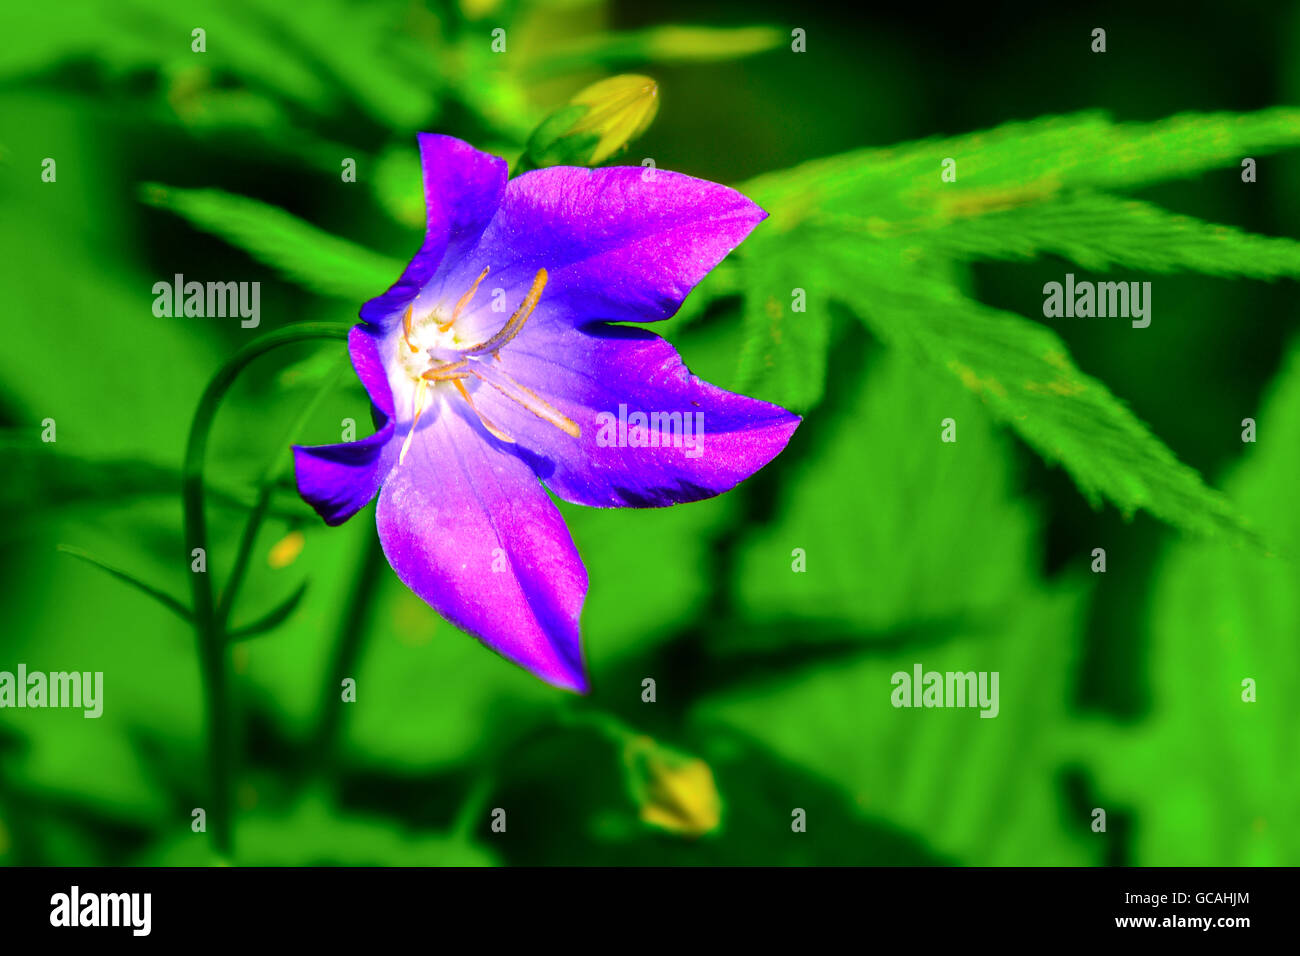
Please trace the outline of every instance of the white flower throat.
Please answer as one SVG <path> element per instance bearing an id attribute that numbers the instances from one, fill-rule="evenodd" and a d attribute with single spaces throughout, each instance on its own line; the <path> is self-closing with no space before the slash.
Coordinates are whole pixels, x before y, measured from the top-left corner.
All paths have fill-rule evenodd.
<path id="1" fill-rule="evenodd" d="M 442 389 L 448 397 L 454 391 L 476 415 L 487 431 L 502 442 L 514 443 L 515 439 L 491 421 L 479 410 L 464 382 L 471 378 L 486 382 L 512 401 L 574 438 L 581 434 L 578 425 L 531 390 L 520 384 L 500 368 L 500 351 L 517 336 L 536 307 L 548 278 L 546 269 L 539 269 L 523 302 L 498 331 L 485 341 L 467 345 L 455 327 L 489 271 L 486 267 L 456 303 L 449 316 L 444 319 L 436 308 L 419 318 L 414 316 L 414 304 L 408 307 L 403 317 L 403 329 L 396 346 L 399 367 L 414 384 L 411 426 L 399 453 L 399 465 L 404 461 L 421 415 L 427 406 L 430 389 Z"/>

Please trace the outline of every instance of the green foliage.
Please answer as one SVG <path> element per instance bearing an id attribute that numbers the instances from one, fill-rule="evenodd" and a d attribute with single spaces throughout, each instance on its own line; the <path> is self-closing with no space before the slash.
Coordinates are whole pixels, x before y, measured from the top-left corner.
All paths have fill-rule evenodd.
<path id="1" fill-rule="evenodd" d="M 829 302 L 815 299 L 810 305 L 805 299 L 810 289 L 815 297 L 819 290 L 827 290 L 844 278 L 825 263 L 796 256 L 769 256 L 766 252 L 741 258 L 739 282 L 744 294 L 743 322 L 747 331 L 740 356 L 739 373 L 744 389 L 761 393 L 763 397 L 800 412 L 814 407 L 824 392 L 831 320 Z M 795 313 L 796 294 L 805 297 Z M 797 236 L 790 239 L 791 247 L 800 241 Z"/>
<path id="2" fill-rule="evenodd" d="M 780 518 L 747 535 L 737 569 L 736 586 L 742 604 L 755 619 L 791 617 L 838 622 L 844 634 L 888 636 L 900 628 L 940 624 L 964 615 L 981 619 L 999 613 L 1033 582 L 1039 561 L 1035 512 L 1018 494 L 1018 482 L 1001 437 L 978 401 L 951 381 L 891 350 L 877 353 L 846 395 L 838 396 L 838 411 L 797 466 L 797 479 L 783 490 Z M 949 416 L 958 422 L 957 443 L 940 441 L 941 421 Z M 810 569 L 792 574 L 793 549 L 802 549 Z M 880 508 L 879 501 L 912 501 L 907 508 Z M 871 454 L 863 455 L 864 436 L 870 436 Z M 864 579 L 862 567 L 879 569 Z M 937 554 L 934 541 L 945 542 Z"/>
<path id="3" fill-rule="evenodd" d="M 284 600 L 256 619 L 246 624 L 232 627 L 229 634 L 230 640 L 242 640 L 269 632 L 283 625 L 297 609 L 306 593 L 308 585 L 305 581 Z"/>
<path id="4" fill-rule="evenodd" d="M 808 29 L 816 57 L 786 56 L 787 29 L 735 22 L 611 31 L 600 3 L 205 2 L 69 2 L 2 6 L 0 250 L 14 330 L 0 354 L 6 616 L 0 667 L 104 672 L 105 715 L 0 710 L 0 863 L 211 865 L 211 835 L 190 830 L 192 808 L 209 804 L 204 688 L 182 594 L 193 581 L 177 500 L 186 435 L 205 383 L 256 334 L 211 320 L 152 315 L 153 283 L 200 269 L 211 243 L 183 241 L 190 228 L 216 236 L 264 266 L 264 301 L 277 329 L 343 320 L 397 278 L 424 225 L 416 130 L 446 131 L 516 161 L 540 120 L 605 71 L 636 68 L 662 80 L 665 112 L 645 142 L 661 166 L 736 184 L 772 214 L 660 327 L 698 375 L 806 413 L 786 453 L 732 494 L 679 508 L 615 511 L 560 506 L 590 573 L 582 624 L 593 693 L 566 698 L 445 623 L 395 579 L 376 549 L 372 510 L 330 530 L 299 501 L 284 463 L 287 442 L 328 443 L 371 411 L 338 343 L 258 361 L 226 396 L 207 457 L 209 574 L 228 620 L 240 756 L 235 863 L 250 864 L 1296 864 L 1296 689 L 1300 526 L 1289 479 L 1300 465 L 1300 343 L 1262 404 L 1289 287 L 1174 285 L 1179 337 L 1167 363 L 1135 376 L 1063 329 L 1008 311 L 971 263 L 1060 259 L 1064 268 L 1255 279 L 1296 277 L 1297 243 L 1177 214 L 1124 191 L 1160 185 L 1159 199 L 1270 228 L 1261 208 L 1287 223 L 1288 156 L 1260 164 L 1260 183 L 1241 184 L 1238 163 L 1298 145 L 1300 109 L 1280 108 L 1118 124 L 1099 111 L 1011 123 L 981 132 L 847 152 L 743 180 L 809 155 L 910 137 L 941 115 L 904 60 L 884 58 L 891 83 L 869 91 L 858 42 L 836 52 L 833 21 Z M 1000 715 L 891 707 L 892 673 L 924 669 L 1000 672 Z M 649 788 L 627 786 L 628 740 L 691 756 L 656 830 L 644 818 Z M 963 100 L 985 124 L 1060 108 L 1059 90 L 1035 99 L 1019 85 Z M 1171 431 L 1170 416 L 1212 376 L 1219 417 Z M 1084 509 L 1083 501 L 1148 512 L 1196 539 Z M 346 156 L 359 161 L 355 187 L 312 188 Z M 1213 472 L 1240 457 L 1219 495 L 1178 457 Z M 1089 549 L 1109 548 L 1112 571 L 1083 579 Z M 492 806 L 511 807 L 509 841 L 486 830 Z M 1259 444 L 1237 448 L 1237 420 L 1258 417 Z M 1128 114 L 1153 117 L 1178 108 L 1152 94 Z M 723 819 L 715 830 L 703 781 L 715 782 Z M 33 173 L 45 156 L 59 159 L 57 184 Z M 1091 806 L 1111 813 L 1109 832 L 1091 832 Z M 1130 400 L 1180 452 L 1177 457 L 1129 408 Z M 1079 697 L 1089 682 L 1102 688 L 1085 717 Z M 790 831 L 794 807 L 808 811 L 808 832 Z M 341 703 L 340 679 L 356 680 L 356 702 Z M 492 51 L 495 27 L 507 29 L 509 53 Z M 957 421 L 957 443 L 939 440 L 944 418 Z M 190 50 L 194 27 L 206 29 L 207 53 Z M 57 420 L 57 443 L 39 440 L 46 417 Z M 710 824 L 663 829 L 672 814 Z M 1256 680 L 1258 701 L 1241 701 L 1243 679 Z M 1026 448 L 1073 480 L 1046 475 Z"/>
<path id="5" fill-rule="evenodd" d="M 400 276 L 402 263 L 377 254 L 326 233 L 273 206 L 216 190 L 181 190 L 148 184 L 141 193 L 146 203 L 176 212 L 199 228 L 232 242 L 260 261 L 276 269 L 287 278 L 322 294 L 357 300 L 377 294 Z"/>
<path id="6" fill-rule="evenodd" d="M 1277 109 L 1250 115 L 1187 115 L 1152 124 L 1115 124 L 1098 114 L 1050 118 L 951 139 L 851 153 L 761 177 L 744 188 L 772 214 L 768 224 L 743 248 L 746 340 L 740 363 L 744 382 L 795 408 L 812 408 L 822 393 L 831 300 L 845 304 L 883 340 L 957 377 L 1049 462 L 1061 462 L 1094 507 L 1108 499 L 1128 515 L 1140 508 L 1184 529 L 1248 540 L 1254 536 L 1226 501 L 1183 464 L 1103 384 L 1076 368 L 1061 338 L 1043 324 L 983 305 L 961 288 L 955 264 L 976 259 L 1060 255 L 1089 268 L 1120 266 L 1271 278 L 1298 274 L 1300 244 L 1215 226 L 1096 192 L 1100 188 L 1132 187 L 1188 175 L 1249 153 L 1260 153 L 1300 143 L 1300 111 Z M 791 289 L 822 289 L 805 312 L 792 311 Z M 956 180 L 942 174 L 953 161 Z"/>
<path id="7" fill-rule="evenodd" d="M 1300 455 L 1294 436 L 1300 433 L 1300 341 L 1288 350 L 1281 372 L 1257 415 L 1264 432 L 1226 484 L 1248 514 L 1267 525 L 1283 548 L 1282 554 L 1255 555 L 1212 542 L 1183 541 L 1172 544 L 1160 562 L 1149 615 L 1152 698 L 1150 715 L 1140 726 L 1107 728 L 1087 737 L 1086 753 L 1099 769 L 1101 798 L 1137 809 L 1140 821 L 1135 841 L 1135 863 L 1177 865 L 1293 865 L 1300 856 L 1300 830 L 1293 809 L 1300 778 L 1296 757 L 1300 712 L 1300 656 L 1294 636 L 1300 631 L 1300 595 L 1296 587 L 1300 549 L 1300 511 L 1293 488 Z M 1246 680 L 1254 685 L 1248 702 Z"/>
<path id="8" fill-rule="evenodd" d="M 933 236 L 934 245 L 959 259 L 1031 259 L 1045 254 L 1067 259 L 1088 270 L 1126 269 L 1148 273 L 1195 272 L 1207 275 L 1269 279 L 1300 275 L 1300 243 L 1290 239 L 1265 237 L 1171 213 L 1149 203 L 1082 191 L 1055 201 L 987 213 L 952 223 Z"/>
<path id="9" fill-rule="evenodd" d="M 1079 610 L 1087 593 L 1076 580 L 1050 585 L 1039 577 L 1038 519 L 1021 497 L 1000 436 L 980 403 L 955 383 L 891 350 L 875 354 L 846 395 L 833 395 L 834 417 L 803 462 L 776 521 L 745 537 L 736 571 L 736 592 L 751 621 L 717 650 L 736 661 L 759 650 L 823 650 L 823 655 L 792 673 L 776 672 L 765 682 L 730 689 L 696 707 L 696 719 L 748 732 L 780 757 L 845 786 L 859 813 L 924 838 L 942 854 L 955 862 L 1008 865 L 1089 863 L 1085 822 L 1060 820 L 1060 777 L 1069 753 L 1061 746 L 1071 718 L 1066 704 L 1071 670 L 1080 645 Z M 932 671 L 999 670 L 1002 712 L 995 719 L 981 719 L 973 709 L 917 713 L 890 706 L 891 675 L 900 670 L 910 674 L 915 661 Z M 940 442 L 940 419 L 952 415 L 959 421 L 957 443 Z M 794 548 L 803 551 L 805 571 L 790 573 Z M 870 436 L 871 454 L 862 454 L 862 436 Z M 885 501 L 909 503 L 903 507 L 881 508 Z"/>
<path id="10" fill-rule="evenodd" d="M 835 780 L 849 794 L 862 818 L 888 821 L 893 827 L 922 837 L 943 856 L 956 863 L 987 865 L 1071 865 L 1097 862 L 1098 847 L 1086 848 L 1087 818 L 1062 819 L 1061 771 L 1066 757 L 1059 745 L 1068 723 L 1065 702 L 1077 641 L 1080 589 L 1072 587 L 1047 596 L 1034 592 L 1008 607 L 996 630 L 980 632 L 958 627 L 942 635 L 942 643 L 919 647 L 909 644 L 811 667 L 701 703 L 695 716 L 700 722 L 742 728 L 778 755 L 822 778 Z M 918 713 L 890 706 L 891 675 L 899 670 L 911 674 L 915 661 L 928 670 L 969 672 L 987 667 L 1000 673 L 1000 714 L 983 720 L 973 708 Z M 824 806 L 806 807 L 814 820 Z"/>
<path id="11" fill-rule="evenodd" d="M 1061 462 L 1094 508 L 1107 498 L 1127 515 L 1142 507 L 1170 524 L 1201 533 L 1249 540 L 1250 530 L 1223 496 L 1205 485 L 1194 470 L 1184 465 L 1101 383 L 1075 368 L 1060 338 L 1045 326 L 1002 310 L 992 309 L 962 295 L 956 288 L 933 283 L 923 272 L 898 267 L 876 289 L 876 296 L 865 308 L 865 318 L 875 332 L 927 364 L 948 370 L 1049 462 Z"/>
<path id="12" fill-rule="evenodd" d="M 241 861 L 244 865 L 277 867 L 309 865 L 370 866 L 447 866 L 460 867 L 491 866 L 497 862 L 494 856 L 462 836 L 423 832 L 405 832 L 390 821 L 345 812 L 324 793 L 313 791 L 288 807 L 257 808 L 246 816 L 244 823 L 249 850 Z M 136 861 L 139 865 L 172 867 L 210 865 L 214 862 L 202 833 L 187 832 Z"/>
<path id="13" fill-rule="evenodd" d="M 208 36 L 212 68 L 239 76 L 249 86 L 303 107 L 324 108 L 328 89 L 306 56 L 286 50 L 264 18 L 241 16 L 219 0 L 199 0 L 182 9 L 168 5 L 135 0 L 109 6 L 92 0 L 67 0 L 61 4 L 6 5 L 0 13 L 0 32 L 12 37 L 22 37 L 24 42 L 7 44 L 0 59 L 0 77 L 13 78 L 53 71 L 68 64 L 93 63 L 115 80 L 124 80 L 136 71 L 147 70 L 175 74 L 200 65 L 192 48 L 192 31 L 201 23 Z"/>
<path id="14" fill-rule="evenodd" d="M 132 574 L 98 559 L 83 549 L 67 545 L 59 545 L 58 550 L 71 555 L 99 568 L 118 580 L 127 584 L 157 601 L 188 623 L 192 616 L 189 610 L 175 598 L 141 580 Z"/>

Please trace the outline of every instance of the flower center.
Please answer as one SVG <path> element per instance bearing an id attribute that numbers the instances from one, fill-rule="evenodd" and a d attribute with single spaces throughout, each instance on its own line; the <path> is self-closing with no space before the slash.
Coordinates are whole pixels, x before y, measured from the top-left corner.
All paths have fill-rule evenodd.
<path id="1" fill-rule="evenodd" d="M 514 439 L 491 421 L 478 409 L 465 382 L 474 379 L 485 382 L 538 417 L 575 438 L 581 434 L 578 425 L 531 390 L 517 382 L 499 367 L 500 351 L 517 336 L 537 306 L 548 278 L 546 269 L 539 269 L 528 292 L 519 307 L 494 335 L 481 342 L 466 345 L 456 331 L 456 324 L 490 270 L 486 266 L 471 286 L 456 303 L 449 318 L 442 322 L 433 311 L 417 324 L 413 316 L 414 305 L 408 306 L 403 318 L 403 330 L 397 344 L 398 360 L 402 369 L 415 383 L 411 426 L 399 455 L 399 464 L 403 463 L 432 386 L 453 389 L 476 415 L 489 433 L 504 442 L 514 443 Z"/>

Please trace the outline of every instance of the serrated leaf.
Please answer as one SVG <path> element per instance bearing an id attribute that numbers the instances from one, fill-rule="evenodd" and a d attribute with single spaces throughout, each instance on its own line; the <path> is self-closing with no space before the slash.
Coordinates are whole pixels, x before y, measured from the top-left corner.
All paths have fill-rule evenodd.
<path id="1" fill-rule="evenodd" d="M 1128 515 L 1141 508 L 1175 526 L 1209 535 L 1222 534 L 1240 540 L 1257 540 L 1225 496 L 1207 486 L 1193 469 L 1181 463 L 1104 384 L 1077 369 L 1059 335 L 1040 323 L 978 303 L 906 262 L 907 256 L 897 252 L 887 267 L 870 269 L 871 298 L 855 304 L 866 322 L 881 338 L 930 365 L 947 370 L 1049 462 L 1060 462 L 1095 508 L 1108 499 Z M 852 264 L 840 258 L 847 275 L 851 276 Z"/>
<path id="2" fill-rule="evenodd" d="M 779 232 L 829 214 L 856 215 L 871 230 L 938 224 L 967 215 L 1047 201 L 1069 190 L 1130 188 L 1187 176 L 1300 144 L 1300 108 L 1281 107 L 1250 113 L 1183 114 L 1152 123 L 1115 123 L 1101 112 L 1045 117 L 954 137 L 851 151 L 759 177 L 740 188 L 771 212 L 770 225 Z M 955 160 L 956 180 L 946 183 L 942 177 L 944 159 Z"/>
<path id="3" fill-rule="evenodd" d="M 744 390 L 800 413 L 808 410 L 819 401 L 825 387 L 827 355 L 831 327 L 829 290 L 834 288 L 839 278 L 817 261 L 793 254 L 789 249 L 769 249 L 758 239 L 741 262 L 741 285 L 744 295 L 744 340 L 739 362 L 739 376 Z M 791 246 L 799 241 L 792 237 Z"/>
<path id="4" fill-rule="evenodd" d="M 1175 541 L 1159 565 L 1149 612 L 1151 644 L 1144 656 L 1152 679 L 1150 716 L 1134 727 L 1113 726 L 1092 735 L 1087 749 L 1104 798 L 1134 811 L 1134 865 L 1293 866 L 1300 862 L 1300 826 L 1293 808 L 1300 783 L 1297 743 L 1300 720 L 1300 592 L 1295 585 L 1300 576 L 1300 508 L 1294 490 L 1300 462 L 1300 342 L 1295 342 L 1257 416 L 1257 440 L 1226 484 L 1235 499 L 1285 547 L 1283 555 L 1248 554 L 1218 542 Z M 1244 700 L 1246 679 L 1255 683 L 1255 700 Z"/>
<path id="5" fill-rule="evenodd" d="M 1300 242 L 1285 238 L 1266 237 L 1172 213 L 1153 204 L 1094 193 L 1079 193 L 1055 201 L 985 214 L 951 223 L 926 240 L 961 259 L 1029 259 L 1045 254 L 1058 255 L 1093 271 L 1120 268 L 1158 273 L 1185 272 L 1264 279 L 1300 275 Z"/>
<path id="6" fill-rule="evenodd" d="M 1188 114 L 1153 123 L 1115 124 L 1100 113 L 1045 118 L 960 137 L 848 153 L 757 178 L 741 188 L 772 214 L 740 252 L 749 274 L 765 277 L 779 262 L 784 282 L 808 289 L 811 297 L 843 301 L 883 339 L 957 376 L 1049 461 L 1061 461 L 1093 505 L 1109 499 L 1128 514 L 1140 507 L 1183 529 L 1253 538 L 1229 504 L 1172 454 L 1105 386 L 1075 369 L 1061 340 L 1050 329 L 966 297 L 950 279 L 955 263 L 971 258 L 1022 258 L 1046 252 L 1078 257 L 1084 266 L 1127 265 L 1163 271 L 1183 269 L 1264 277 L 1296 274 L 1298 245 L 1288 240 L 1263 238 L 1175 216 L 1148 204 L 1128 203 L 1087 190 L 1136 186 L 1197 172 L 1229 161 L 1300 143 L 1300 110 L 1280 108 L 1249 114 Z M 773 301 L 762 285 L 745 287 L 747 331 L 741 364 L 750 380 L 762 381 L 756 371 L 769 371 L 793 398 L 821 394 L 807 350 L 819 327 L 763 309 Z M 956 181 L 944 180 L 945 161 L 955 162 Z"/>

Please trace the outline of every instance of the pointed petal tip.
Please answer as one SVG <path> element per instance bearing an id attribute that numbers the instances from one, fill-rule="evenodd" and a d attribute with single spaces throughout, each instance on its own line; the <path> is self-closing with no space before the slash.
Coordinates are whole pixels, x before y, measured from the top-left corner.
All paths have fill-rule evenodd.
<path id="1" fill-rule="evenodd" d="M 294 468 L 295 488 L 302 497 L 330 527 L 341 525 L 369 503 L 378 490 L 391 457 L 393 427 L 390 421 L 376 433 L 361 440 L 333 445 L 313 446 L 291 445 Z"/>
<path id="2" fill-rule="evenodd" d="M 352 512 L 341 511 L 331 502 L 320 497 L 304 480 L 304 475 L 311 466 L 313 457 L 309 446 L 291 445 L 293 459 L 295 487 L 300 497 L 307 502 L 328 527 L 336 527 L 346 522 Z"/>
<path id="3" fill-rule="evenodd" d="M 509 642 L 483 635 L 475 634 L 476 638 L 515 665 L 527 671 L 540 680 L 560 690 L 584 696 L 590 692 L 590 684 L 581 648 L 581 636 L 574 619 L 572 628 L 563 625 L 558 628 L 547 627 L 547 647 L 526 650 Z"/>
<path id="4" fill-rule="evenodd" d="M 590 683 L 584 671 L 580 671 L 568 672 L 562 677 L 542 677 L 546 682 L 559 689 L 585 697 L 590 691 Z"/>

